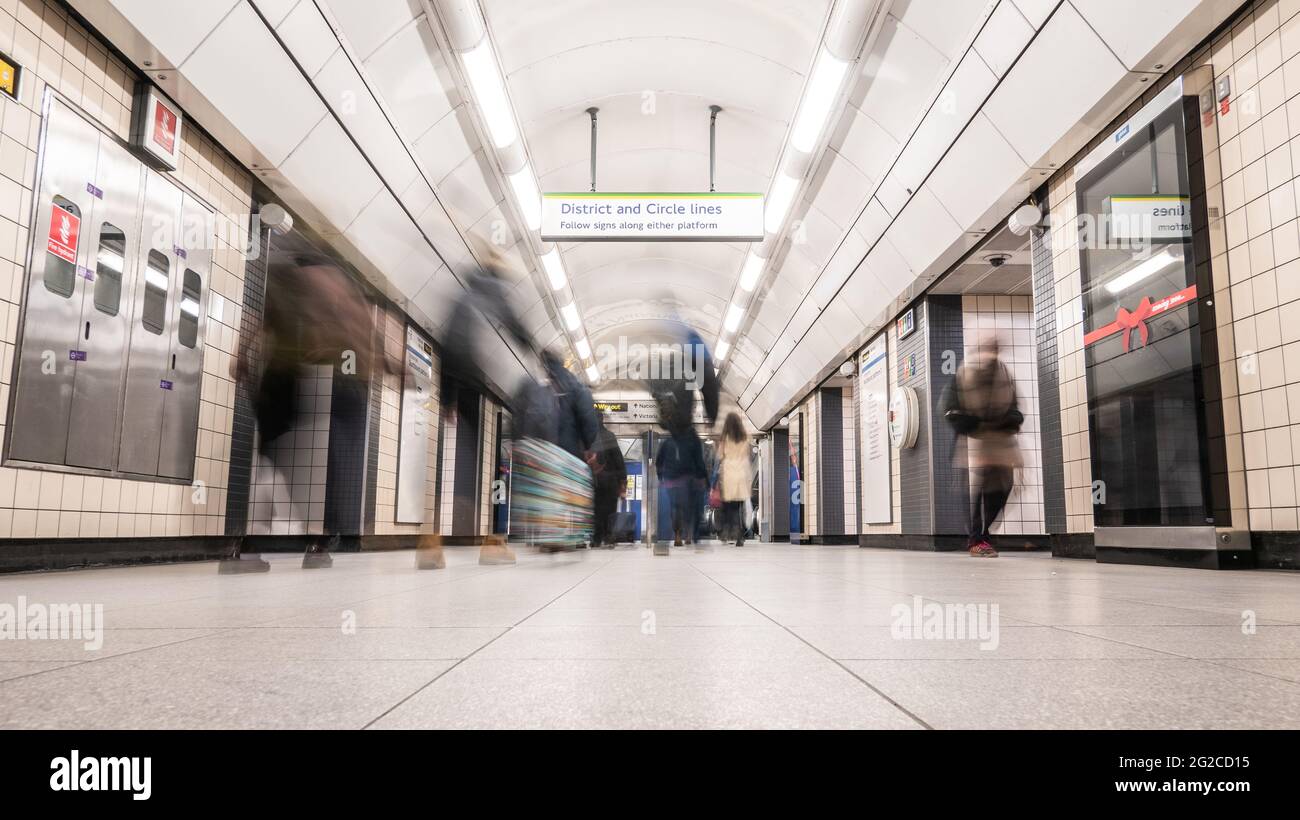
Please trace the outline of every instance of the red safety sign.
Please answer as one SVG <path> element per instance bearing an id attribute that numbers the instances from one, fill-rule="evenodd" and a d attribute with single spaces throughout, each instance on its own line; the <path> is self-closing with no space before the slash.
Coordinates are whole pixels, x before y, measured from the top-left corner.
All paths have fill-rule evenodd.
<path id="1" fill-rule="evenodd" d="M 153 137 L 153 141 L 169 155 L 175 153 L 176 123 L 177 119 L 176 114 L 160 102 L 156 102 L 155 107 Z"/>
<path id="2" fill-rule="evenodd" d="M 49 229 L 47 245 L 48 252 L 69 263 L 76 264 L 76 258 L 80 221 L 79 217 L 56 204 L 52 210 L 52 214 Z"/>

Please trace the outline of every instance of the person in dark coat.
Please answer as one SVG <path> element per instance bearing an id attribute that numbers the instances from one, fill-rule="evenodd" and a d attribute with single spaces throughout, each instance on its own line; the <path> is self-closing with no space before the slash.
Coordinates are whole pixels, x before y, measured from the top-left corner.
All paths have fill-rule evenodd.
<path id="1" fill-rule="evenodd" d="M 588 458 L 594 477 L 594 520 L 592 547 L 606 546 L 612 548 L 615 543 L 612 522 L 620 498 L 625 495 L 627 474 L 626 466 L 618 439 L 602 424 Z"/>
<path id="2" fill-rule="evenodd" d="M 538 380 L 527 379 L 515 400 L 516 430 L 518 436 L 540 439 L 557 445 L 577 458 L 585 461 L 587 454 L 594 446 L 600 429 L 600 420 L 590 391 L 563 363 L 551 350 L 544 350 L 541 354 L 543 378 Z"/>
<path id="3" fill-rule="evenodd" d="M 707 482 L 708 474 L 701 440 L 692 426 L 686 425 L 662 441 L 655 458 L 656 476 L 668 495 L 675 546 L 682 546 L 685 540 L 694 541 L 697 509 L 695 498 L 701 482 Z"/>

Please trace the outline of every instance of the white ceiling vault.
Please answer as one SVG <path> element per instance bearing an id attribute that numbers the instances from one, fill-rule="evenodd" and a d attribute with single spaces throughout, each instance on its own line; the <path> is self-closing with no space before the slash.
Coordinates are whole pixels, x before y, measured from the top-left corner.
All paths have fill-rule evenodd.
<path id="1" fill-rule="evenodd" d="M 519 130 L 517 148 L 543 192 L 589 188 L 589 107 L 598 106 L 597 188 L 606 191 L 708 190 L 709 105 L 719 105 L 716 189 L 767 192 L 784 163 L 788 137 L 816 56 L 847 0 L 208 0 L 181 16 L 169 0 L 71 0 L 76 8 L 157 82 L 321 233 L 434 332 L 465 276 L 494 252 L 507 260 L 517 308 L 543 344 L 567 345 L 585 332 L 592 346 L 653 335 L 657 319 L 677 315 L 711 341 L 718 338 L 750 246 L 742 243 L 565 243 L 560 248 L 568 283 L 553 292 L 537 261 L 545 251 L 504 180 L 516 171 L 487 137 L 480 101 L 466 81 L 457 11 L 482 19 Z M 1230 14 L 1238 0 L 878 0 L 884 13 L 853 64 L 784 230 L 764 244 L 767 267 L 747 306 L 722 369 L 725 386 L 760 428 L 773 422 L 945 268 L 955 262 L 1155 77 Z M 494 357 L 492 380 L 506 388 L 522 373 L 518 355 Z M 581 325 L 567 334 L 556 309 L 572 297 Z"/>

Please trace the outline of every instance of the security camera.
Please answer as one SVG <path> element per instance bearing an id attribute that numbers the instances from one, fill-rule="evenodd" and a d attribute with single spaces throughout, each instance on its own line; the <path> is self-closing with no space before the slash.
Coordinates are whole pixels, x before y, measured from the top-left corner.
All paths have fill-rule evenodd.
<path id="1" fill-rule="evenodd" d="M 1010 254 L 1004 253 L 994 253 L 985 257 L 985 260 L 994 268 L 999 268 L 1008 262 L 1011 258 Z"/>

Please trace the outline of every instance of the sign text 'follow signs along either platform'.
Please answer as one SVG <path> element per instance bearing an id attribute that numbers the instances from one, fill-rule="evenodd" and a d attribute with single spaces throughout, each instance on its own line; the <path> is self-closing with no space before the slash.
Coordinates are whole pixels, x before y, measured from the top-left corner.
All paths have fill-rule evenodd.
<path id="1" fill-rule="evenodd" d="M 544 193 L 541 238 L 548 241 L 762 241 L 764 195 L 756 193 L 613 193 Z"/>

